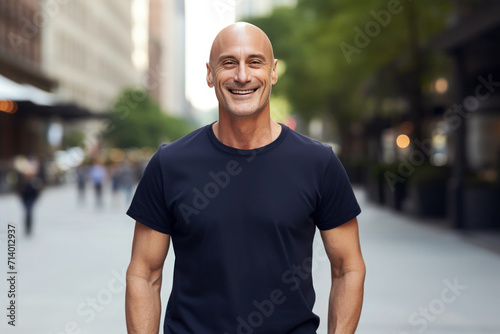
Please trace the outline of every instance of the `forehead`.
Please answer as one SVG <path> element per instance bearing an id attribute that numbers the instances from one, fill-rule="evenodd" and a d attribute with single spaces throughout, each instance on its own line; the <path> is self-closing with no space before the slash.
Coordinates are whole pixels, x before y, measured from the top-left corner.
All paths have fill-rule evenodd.
<path id="1" fill-rule="evenodd" d="M 272 59 L 273 57 L 272 47 L 268 38 L 262 31 L 250 29 L 235 29 L 237 30 L 224 31 L 218 36 L 214 42 L 211 54 L 211 60 L 216 61 L 220 58 L 228 56 L 238 57 L 260 54 L 263 58 Z"/>

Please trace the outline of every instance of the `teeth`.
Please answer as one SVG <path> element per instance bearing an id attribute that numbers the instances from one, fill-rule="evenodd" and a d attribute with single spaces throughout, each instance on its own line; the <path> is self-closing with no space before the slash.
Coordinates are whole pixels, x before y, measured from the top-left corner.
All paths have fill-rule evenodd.
<path id="1" fill-rule="evenodd" d="M 248 94 L 254 92 L 254 90 L 231 90 L 230 89 L 231 93 L 235 94 L 239 94 L 243 95 L 244 94 Z"/>

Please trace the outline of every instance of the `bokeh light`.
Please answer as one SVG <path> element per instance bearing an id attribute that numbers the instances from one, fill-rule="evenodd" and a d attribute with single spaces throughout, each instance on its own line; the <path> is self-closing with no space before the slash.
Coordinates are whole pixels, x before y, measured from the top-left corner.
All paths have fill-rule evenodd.
<path id="1" fill-rule="evenodd" d="M 447 92 L 449 87 L 449 84 L 447 79 L 444 78 L 440 78 L 435 81 L 434 86 L 435 91 L 439 94 L 443 94 Z"/>
<path id="2" fill-rule="evenodd" d="M 13 114 L 17 111 L 18 107 L 16 102 L 9 100 L 0 100 L 0 111 L 11 114 Z"/>
<path id="3" fill-rule="evenodd" d="M 397 137 L 396 142 L 397 146 L 402 149 L 406 148 L 409 146 L 410 142 L 410 140 L 408 136 L 404 134 L 401 134 Z"/>

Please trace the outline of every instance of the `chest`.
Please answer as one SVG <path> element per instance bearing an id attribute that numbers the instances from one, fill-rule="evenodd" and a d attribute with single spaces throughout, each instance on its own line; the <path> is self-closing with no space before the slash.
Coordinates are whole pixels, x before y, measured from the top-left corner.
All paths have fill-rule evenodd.
<path id="1" fill-rule="evenodd" d="M 314 229 L 313 215 L 319 199 L 318 178 L 310 169 L 281 161 L 265 164 L 243 160 L 230 162 L 199 169 L 195 174 L 185 169 L 170 188 L 168 204 L 175 217 L 174 231 L 179 234 L 202 237 L 207 234 L 220 232 L 239 234 L 258 234 L 285 231 L 291 233 L 302 233 Z"/>

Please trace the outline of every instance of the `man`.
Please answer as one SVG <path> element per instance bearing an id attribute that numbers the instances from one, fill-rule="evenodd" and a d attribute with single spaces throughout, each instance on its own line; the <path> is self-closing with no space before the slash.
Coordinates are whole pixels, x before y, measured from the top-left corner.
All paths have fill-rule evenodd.
<path id="1" fill-rule="evenodd" d="M 160 292 L 163 264 L 172 238 L 175 254 L 175 263 L 173 285 L 165 316 L 164 333 L 173 334 L 232 334 L 236 333 L 315 334 L 320 320 L 312 311 L 315 298 L 311 277 L 312 243 L 316 226 L 320 231 L 332 267 L 332 285 L 329 308 L 328 334 L 354 333 L 360 316 L 365 268 L 360 249 L 356 217 L 360 211 L 345 172 L 331 148 L 297 133 L 271 120 L 269 100 L 271 89 L 278 79 L 271 42 L 262 30 L 250 24 L 236 23 L 225 28 L 215 37 L 207 66 L 207 84 L 214 88 L 219 102 L 219 120 L 159 149 L 149 163 L 139 184 L 128 213 L 136 222 L 131 261 L 127 273 L 126 314 L 129 334 L 158 333 L 160 318 Z"/>

